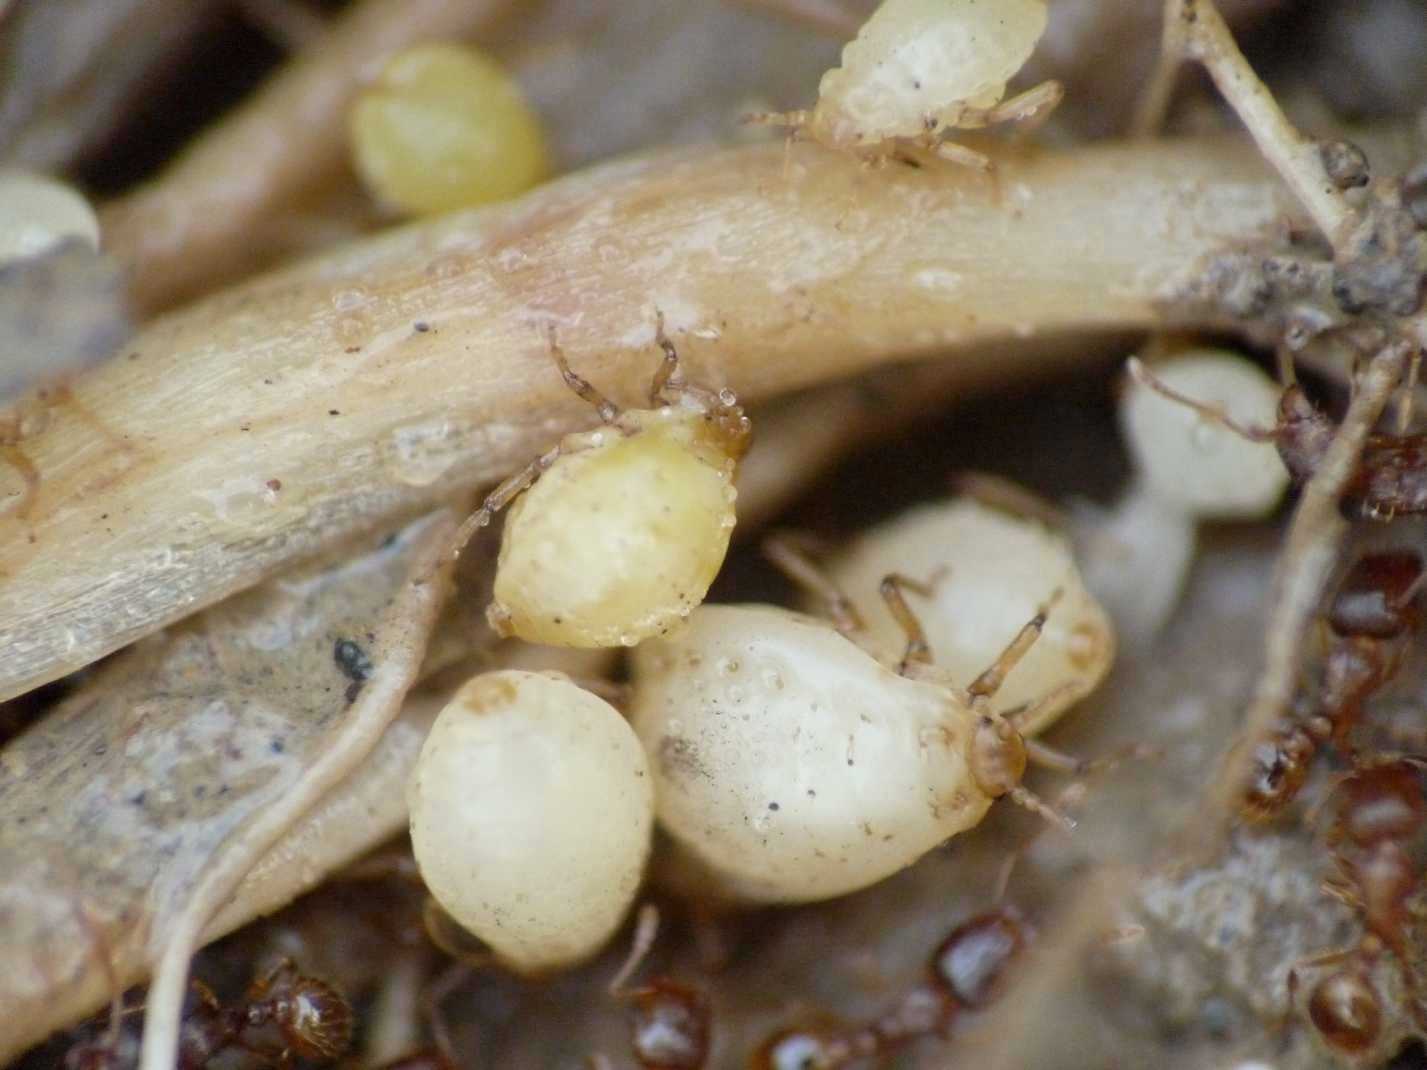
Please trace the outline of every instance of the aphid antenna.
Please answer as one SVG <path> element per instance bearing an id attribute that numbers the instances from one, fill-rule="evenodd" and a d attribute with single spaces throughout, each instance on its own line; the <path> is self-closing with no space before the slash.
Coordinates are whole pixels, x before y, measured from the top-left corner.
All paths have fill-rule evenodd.
<path id="1" fill-rule="evenodd" d="M 826 549 L 820 540 L 807 533 L 778 529 L 764 538 L 761 548 L 764 557 L 790 581 L 822 601 L 834 626 L 840 634 L 850 638 L 865 632 L 865 624 L 853 601 L 814 558 Z"/>
<path id="2" fill-rule="evenodd" d="M 453 557 L 458 557 L 461 551 L 477 531 L 488 526 L 499 511 L 535 483 L 539 476 L 551 467 L 560 456 L 559 446 L 550 449 L 500 483 L 487 496 L 480 507 L 460 525 L 453 537 Z"/>
<path id="3" fill-rule="evenodd" d="M 613 998 L 620 999 L 629 996 L 632 991 L 626 984 L 647 958 L 657 938 L 661 920 L 657 905 L 645 902 L 638 910 L 630 948 L 625 960 L 607 986 L 606 991 Z"/>
<path id="4" fill-rule="evenodd" d="M 595 408 L 601 421 L 609 425 L 615 425 L 621 413 L 620 408 L 603 395 L 587 380 L 573 371 L 557 339 L 557 330 L 554 324 L 546 324 L 546 336 L 549 353 L 567 387 L 583 400 Z"/>
<path id="5" fill-rule="evenodd" d="M 1202 417 L 1227 429 L 1250 441 L 1257 442 L 1274 442 L 1278 436 L 1277 428 L 1252 425 L 1239 422 L 1227 414 L 1222 408 L 1202 402 L 1177 391 L 1150 372 L 1138 358 L 1132 356 L 1127 362 L 1127 369 L 1132 378 L 1141 385 L 1197 413 Z"/>
<path id="6" fill-rule="evenodd" d="M 1073 833 L 1077 827 L 1076 821 L 1058 810 L 1049 803 L 1023 785 L 1018 785 L 1010 790 L 1007 797 L 1017 804 L 1045 820 L 1049 823 L 1067 833 Z"/>

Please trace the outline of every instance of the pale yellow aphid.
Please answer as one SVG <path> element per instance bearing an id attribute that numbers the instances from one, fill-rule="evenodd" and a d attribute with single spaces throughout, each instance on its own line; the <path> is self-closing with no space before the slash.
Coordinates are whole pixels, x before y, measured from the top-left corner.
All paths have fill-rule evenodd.
<path id="1" fill-rule="evenodd" d="M 1061 99 L 1062 89 L 1052 81 L 1003 101 L 1007 83 L 1027 61 L 1047 24 L 1046 0 L 885 0 L 843 50 L 840 65 L 824 74 L 813 110 L 754 118 L 798 127 L 819 143 L 844 151 L 886 155 L 901 141 L 927 147 L 954 161 L 979 167 L 989 166 L 985 156 L 940 138 L 948 132 L 1044 115 Z"/>
<path id="2" fill-rule="evenodd" d="M 1054 695 L 1028 729 L 1037 732 L 1095 688 L 1108 671 L 1115 655 L 1116 633 L 1107 613 L 1084 586 L 1069 540 L 1037 519 L 1017 516 L 967 497 L 942 503 L 919 506 L 862 535 L 828 565 L 831 579 L 852 601 L 865 624 L 869 648 L 882 652 L 884 660 L 901 651 L 903 629 L 875 593 L 883 576 L 896 571 L 922 582 L 923 590 L 908 590 L 908 598 L 922 624 L 939 665 L 955 679 L 968 680 L 993 660 L 1018 629 L 1058 591 L 1060 596 L 1041 636 L 997 696 L 1004 708 Z"/>
<path id="3" fill-rule="evenodd" d="M 1120 405 L 1120 422 L 1145 491 L 1167 506 L 1203 519 L 1252 519 L 1264 517 L 1278 505 L 1291 479 L 1272 442 L 1252 441 L 1198 411 L 1156 391 L 1130 377 Z M 1155 378 L 1174 391 L 1222 413 L 1243 426 L 1274 426 L 1282 390 L 1259 366 L 1232 352 L 1203 348 L 1152 365 Z"/>
<path id="4" fill-rule="evenodd" d="M 604 425 L 595 431 L 573 434 L 501 485 L 467 523 L 467 531 L 486 525 L 496 511 L 514 498 L 504 529 L 489 617 L 497 631 L 533 642 L 572 647 L 628 646 L 669 629 L 701 603 L 724 559 L 735 522 L 734 471 L 749 442 L 749 423 L 731 393 L 714 394 L 683 383 L 676 353 L 660 322 L 656 337 L 666 356 L 650 388 L 651 409 L 621 410 L 571 370 L 551 337 L 552 354 L 568 386 L 596 408 Z"/>
<path id="5" fill-rule="evenodd" d="M 376 82 L 362 93 L 351 109 L 349 124 L 354 164 L 359 174 L 377 199 L 407 214 L 422 216 L 489 203 L 518 195 L 540 182 L 550 170 L 543 126 L 510 76 L 494 61 L 470 47 L 451 44 L 425 44 L 400 52 L 387 63 Z"/>
<path id="6" fill-rule="evenodd" d="M 408 791 L 413 849 L 424 882 L 441 907 L 513 970 L 533 976 L 571 966 L 596 953 L 621 923 L 640 885 L 650 846 L 653 817 L 652 783 L 642 746 L 623 717 L 607 703 L 558 674 L 506 670 L 479 675 L 462 687 L 438 716 L 420 754 Z"/>
<path id="7" fill-rule="evenodd" d="M 99 246 L 100 228 L 94 211 L 85 198 L 69 186 L 49 177 L 19 170 L 0 170 L 0 264 L 40 254 L 69 239 L 78 239 L 96 250 Z"/>
<path id="8" fill-rule="evenodd" d="M 978 825 L 995 799 L 1007 795 L 1049 817 L 1058 817 L 1020 784 L 1030 750 L 1074 766 L 1074 762 L 1023 739 L 1024 727 L 1044 720 L 1034 708 L 1008 712 L 991 698 L 1036 637 L 1045 616 L 1033 617 L 988 670 L 960 685 L 911 648 L 901 674 L 872 656 L 821 619 L 769 606 L 704 605 L 676 633 L 641 645 L 633 657 L 632 722 L 648 752 L 656 783 L 657 816 L 663 828 L 719 881 L 721 894 L 758 902 L 800 902 L 839 896 L 885 879 L 953 835 Z"/>

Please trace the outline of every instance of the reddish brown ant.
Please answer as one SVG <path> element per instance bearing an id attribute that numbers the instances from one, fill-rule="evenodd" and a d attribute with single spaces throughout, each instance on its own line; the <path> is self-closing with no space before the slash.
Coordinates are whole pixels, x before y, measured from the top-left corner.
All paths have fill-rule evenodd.
<path id="1" fill-rule="evenodd" d="M 1320 955 L 1296 965 L 1289 975 L 1289 1000 L 1294 1000 L 1301 967 L 1339 966 L 1318 980 L 1308 995 L 1307 1014 L 1326 1044 L 1342 1054 L 1355 1055 L 1369 1051 L 1379 1038 L 1384 1017 L 1382 1003 L 1371 979 L 1371 970 L 1386 950 L 1394 954 L 1413 998 L 1415 1015 L 1422 1020 L 1417 978 L 1406 953 L 1404 930 L 1409 914 L 1408 899 L 1417 886 L 1418 875 L 1408 848 L 1427 820 L 1427 805 L 1419 779 L 1419 759 L 1396 759 L 1360 768 L 1343 777 L 1333 793 L 1338 797 L 1337 815 L 1328 838 L 1340 874 L 1324 888 L 1361 911 L 1365 930 L 1357 945 Z"/>
<path id="2" fill-rule="evenodd" d="M 1129 362 L 1129 373 L 1141 384 L 1251 441 L 1272 443 L 1296 485 L 1306 483 L 1317 470 L 1338 429 L 1333 419 L 1315 405 L 1296 381 L 1290 381 L 1282 391 L 1275 425 L 1268 427 L 1251 426 L 1235 420 L 1216 406 L 1206 404 L 1174 390 L 1151 373 L 1134 357 Z M 1344 490 L 1343 503 L 1367 518 L 1390 521 L 1394 516 L 1427 514 L 1427 433 L 1405 434 L 1374 433 L 1367 437 L 1355 472 Z"/>
<path id="3" fill-rule="evenodd" d="M 249 1052 L 283 1068 L 292 1065 L 294 1057 L 317 1062 L 332 1062 L 350 1046 L 353 1030 L 353 1011 L 343 996 L 325 982 L 300 974 L 289 960 L 282 960 L 266 975 L 253 983 L 240 1007 L 224 1007 L 202 982 L 192 982 L 197 1001 L 183 1023 L 180 1037 L 178 1070 L 201 1070 L 218 1054 L 233 1049 Z M 284 1044 L 278 1048 L 250 1041 L 247 1032 L 274 1025 Z"/>
<path id="4" fill-rule="evenodd" d="M 1330 741 L 1337 749 L 1352 753 L 1347 734 L 1360 720 L 1364 702 L 1393 676 L 1400 664 L 1403 637 L 1418 627 L 1420 615 L 1415 600 L 1425 577 L 1422 557 L 1414 551 L 1384 551 L 1365 555 L 1353 565 L 1337 590 L 1326 617 L 1333 639 L 1326 657 L 1319 694 L 1307 715 L 1285 724 L 1256 746 L 1253 776 L 1243 802 L 1243 814 L 1254 821 L 1274 817 L 1299 793 L 1317 751 Z"/>
<path id="5" fill-rule="evenodd" d="M 937 947 L 929 959 L 926 979 L 909 990 L 888 1010 L 868 1024 L 849 1029 L 823 1023 L 780 1030 L 759 1047 L 750 1060 L 750 1070 L 832 1070 L 858 1060 L 885 1056 L 912 1040 L 938 1033 L 946 1034 L 960 1013 L 984 1009 L 999 995 L 1005 970 L 1030 940 L 1033 931 L 1014 908 L 1004 906 L 975 917 L 956 927 Z"/>

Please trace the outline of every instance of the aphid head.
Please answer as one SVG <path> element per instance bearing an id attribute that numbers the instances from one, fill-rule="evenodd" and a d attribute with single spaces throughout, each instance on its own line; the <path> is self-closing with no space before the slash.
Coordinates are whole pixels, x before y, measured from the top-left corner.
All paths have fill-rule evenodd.
<path id="1" fill-rule="evenodd" d="M 1024 738 L 1014 725 L 1004 718 L 996 715 L 981 715 L 970 737 L 968 749 L 969 768 L 979 790 L 991 798 L 999 798 L 1012 792 L 1020 786 L 1027 764 L 1027 753 Z"/>
<path id="2" fill-rule="evenodd" d="M 1382 1010 L 1380 1000 L 1368 979 L 1359 970 L 1348 968 L 1328 975 L 1315 986 L 1309 998 L 1307 1008 L 1310 1019 L 1328 1046 L 1346 1055 L 1357 1055 L 1369 1050 L 1376 1042 L 1382 1030 Z"/>

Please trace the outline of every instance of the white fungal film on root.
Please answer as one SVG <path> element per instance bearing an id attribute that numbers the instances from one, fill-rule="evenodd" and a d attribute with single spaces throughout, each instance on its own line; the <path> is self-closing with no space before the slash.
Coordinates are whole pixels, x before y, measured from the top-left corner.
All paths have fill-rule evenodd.
<path id="1" fill-rule="evenodd" d="M 841 65 L 823 75 L 813 121 L 817 137 L 838 145 L 870 144 L 893 138 L 915 138 L 926 134 L 929 126 L 956 127 L 967 109 L 986 109 L 1001 101 L 1007 83 L 1026 62 L 1045 28 L 1047 17 L 1045 0 L 885 0 L 843 51 Z"/>
<path id="2" fill-rule="evenodd" d="M 673 626 L 703 600 L 725 557 L 735 520 L 734 460 L 698 411 L 679 406 L 622 414 L 621 429 L 607 427 L 565 439 L 558 460 L 510 508 L 502 541 L 491 614 L 495 626 L 532 642 L 579 647 L 630 645 Z"/>
<path id="3" fill-rule="evenodd" d="M 1040 609 L 1050 608 L 1043 632 L 997 694 L 994 705 L 1002 711 L 1058 693 L 1058 699 L 1042 708 L 1034 722 L 1023 726 L 1026 735 L 1037 733 L 1096 687 L 1112 665 L 1116 647 L 1115 631 L 1106 612 L 1084 586 L 1069 539 L 1036 520 L 1018 517 L 969 499 L 918 507 L 864 534 L 830 565 L 830 575 L 856 606 L 866 625 L 869 648 L 893 665 L 900 658 L 907 639 L 878 595 L 879 582 L 889 573 L 899 573 L 931 587 L 930 596 L 907 590 L 907 601 L 923 625 L 936 667 L 961 686 L 968 686 Z"/>
<path id="4" fill-rule="evenodd" d="M 641 745 L 626 721 L 609 704 L 558 674 L 507 670 L 483 674 L 468 682 L 439 714 L 423 747 L 408 791 L 413 847 L 424 882 L 448 914 L 489 946 L 507 966 L 527 975 L 569 967 L 597 952 L 621 923 L 638 889 L 649 850 L 653 815 L 653 785 Z"/>
<path id="5" fill-rule="evenodd" d="M 822 621 L 772 606 L 704 606 L 669 637 L 644 643 L 634 654 L 632 721 L 646 748 L 656 781 L 659 820 L 665 829 L 741 898 L 771 903 L 828 899 L 875 883 L 908 865 L 949 836 L 979 823 L 992 801 L 977 789 L 967 767 L 967 741 L 977 718 L 950 689 L 896 675 Z"/>
<path id="6" fill-rule="evenodd" d="M 1265 516 L 1278 505 L 1291 479 L 1271 442 L 1253 442 L 1209 417 L 1130 378 L 1120 405 L 1121 425 L 1146 492 L 1165 504 L 1194 517 L 1221 519 L 1251 519 Z M 1153 365 L 1152 374 L 1176 392 L 1223 412 L 1240 424 L 1266 428 L 1275 424 L 1281 389 L 1259 366 L 1229 351 L 1204 349 L 1187 353 Z"/>

